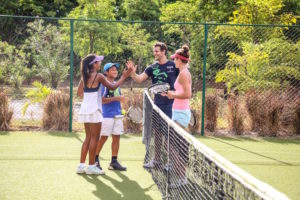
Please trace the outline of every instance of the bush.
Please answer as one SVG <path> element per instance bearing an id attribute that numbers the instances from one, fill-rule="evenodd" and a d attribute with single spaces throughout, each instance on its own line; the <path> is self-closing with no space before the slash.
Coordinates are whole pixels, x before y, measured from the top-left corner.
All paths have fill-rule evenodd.
<path id="1" fill-rule="evenodd" d="M 264 108 L 264 103 L 263 96 L 258 93 L 255 91 L 251 91 L 246 94 L 246 99 L 245 97 L 246 103 L 246 107 L 251 120 L 251 130 L 254 131 L 259 132 L 261 131 L 261 127 L 265 124 L 265 113 L 263 112 Z"/>
<path id="2" fill-rule="evenodd" d="M 300 100 L 298 100 L 295 105 L 295 116 L 294 125 L 294 129 L 296 134 L 300 135 Z"/>
<path id="3" fill-rule="evenodd" d="M 208 131 L 214 132 L 216 128 L 217 124 L 217 115 L 219 107 L 219 100 L 217 94 L 209 94 L 206 96 L 205 105 L 205 129 L 210 130 Z"/>
<path id="4" fill-rule="evenodd" d="M 14 111 L 9 108 L 9 99 L 5 93 L 4 92 L 0 92 L 0 129 L 1 131 L 6 130 L 8 130 L 10 127 L 10 123 L 12 118 L 13 112 Z"/>
<path id="5" fill-rule="evenodd" d="M 66 94 L 59 91 L 55 91 L 50 94 L 46 99 L 44 105 L 44 110 L 43 114 L 42 125 L 45 130 L 56 130 L 67 131 L 69 128 L 69 106 L 70 100 L 69 95 Z"/>
<path id="6" fill-rule="evenodd" d="M 242 112 L 240 104 L 240 98 L 236 96 L 231 96 L 233 97 L 230 97 L 227 103 L 228 105 L 228 115 L 229 127 L 231 131 L 238 135 L 241 135 L 244 130 L 243 117 L 244 119 Z"/>
<path id="7" fill-rule="evenodd" d="M 256 91 L 251 91 L 246 94 L 246 106 L 251 119 L 251 127 L 252 131 L 256 131 L 261 136 L 276 136 L 279 130 L 280 126 L 280 117 L 282 113 L 284 103 L 281 97 L 275 95 L 271 91 L 263 93 L 260 93 Z"/>
<path id="8" fill-rule="evenodd" d="M 281 125 L 283 129 L 283 131 L 287 133 L 300 134 L 300 100 L 288 99 L 285 103 L 284 110 L 283 108 L 283 113 L 280 120 L 281 121 Z"/>

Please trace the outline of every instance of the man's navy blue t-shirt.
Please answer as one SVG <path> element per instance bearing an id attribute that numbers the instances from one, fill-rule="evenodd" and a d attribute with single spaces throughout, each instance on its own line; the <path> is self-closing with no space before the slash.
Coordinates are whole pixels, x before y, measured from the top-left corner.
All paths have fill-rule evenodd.
<path id="1" fill-rule="evenodd" d="M 161 65 L 157 62 L 151 65 L 145 69 L 145 73 L 152 79 L 152 84 L 159 83 L 168 83 L 170 86 L 170 90 L 174 90 L 174 84 L 179 73 L 179 69 L 175 68 L 175 63 L 171 61 L 167 61 L 165 64 Z M 154 103 L 159 106 L 162 105 L 172 105 L 173 101 L 174 100 L 171 100 L 166 97 L 161 96 L 160 94 L 156 94 L 154 99 Z"/>

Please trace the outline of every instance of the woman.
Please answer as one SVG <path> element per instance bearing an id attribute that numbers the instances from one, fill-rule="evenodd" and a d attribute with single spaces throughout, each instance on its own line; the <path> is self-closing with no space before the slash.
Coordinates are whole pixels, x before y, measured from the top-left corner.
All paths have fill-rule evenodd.
<path id="1" fill-rule="evenodd" d="M 190 121 L 191 115 L 191 113 L 189 103 L 189 99 L 191 98 L 192 94 L 192 88 L 191 90 L 192 80 L 191 75 L 188 69 L 188 64 L 190 55 L 189 54 L 189 50 L 188 46 L 184 45 L 182 48 L 177 50 L 176 53 L 171 56 L 171 59 L 175 59 L 174 60 L 176 66 L 179 70 L 179 74 L 174 84 L 175 91 L 168 91 L 168 94 L 162 94 L 166 96 L 170 99 L 174 99 L 173 105 L 172 108 L 172 120 L 179 124 L 181 126 L 185 128 L 187 128 Z"/>
<path id="2" fill-rule="evenodd" d="M 165 94 L 162 94 L 170 99 L 174 99 L 172 107 L 172 120 L 174 121 L 182 127 L 187 129 L 191 117 L 191 113 L 189 104 L 189 100 L 192 96 L 192 92 L 191 88 L 192 82 L 191 75 L 188 69 L 188 63 L 190 59 L 189 50 L 188 46 L 184 45 L 182 48 L 177 50 L 176 53 L 171 56 L 171 59 L 173 59 L 176 66 L 179 70 L 179 74 L 174 84 L 175 91 L 169 91 Z M 178 178 L 177 182 L 170 184 L 169 188 L 175 188 L 180 187 L 187 184 L 188 180 L 186 177 L 186 167 L 188 163 L 188 144 L 183 143 L 185 140 L 179 136 L 175 136 L 170 134 L 170 161 L 166 168 L 170 168 L 174 165 L 176 174 Z M 177 140 L 181 140 L 181 149 L 178 149 Z"/>
<path id="3" fill-rule="evenodd" d="M 102 110 L 101 94 L 100 85 L 102 84 L 106 87 L 113 90 L 119 87 L 122 82 L 131 74 L 131 70 L 124 71 L 120 79 L 114 84 L 110 83 L 103 74 L 96 72 L 100 69 L 101 63 L 104 58 L 103 56 L 98 56 L 94 54 L 90 54 L 83 59 L 81 63 L 81 79 L 78 88 L 78 96 L 83 97 L 83 101 L 79 113 L 79 122 L 84 123 L 86 137 L 82 145 L 81 152 L 80 163 L 77 169 L 77 173 L 96 174 L 104 174 L 104 171 L 96 167 L 95 162 L 95 155 L 96 151 L 97 143 L 99 139 L 99 134 L 101 130 L 101 122 L 103 121 Z M 85 170 L 85 160 L 88 151 L 89 153 L 89 165 Z"/>

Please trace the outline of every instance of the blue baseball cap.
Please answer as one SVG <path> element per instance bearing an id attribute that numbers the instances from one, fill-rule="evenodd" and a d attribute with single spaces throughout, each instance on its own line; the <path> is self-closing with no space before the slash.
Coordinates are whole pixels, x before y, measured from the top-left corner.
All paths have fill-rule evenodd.
<path id="1" fill-rule="evenodd" d="M 118 64 L 120 63 L 106 63 L 104 66 L 104 71 L 108 71 L 110 68 L 114 66 L 118 69 L 120 65 Z"/>

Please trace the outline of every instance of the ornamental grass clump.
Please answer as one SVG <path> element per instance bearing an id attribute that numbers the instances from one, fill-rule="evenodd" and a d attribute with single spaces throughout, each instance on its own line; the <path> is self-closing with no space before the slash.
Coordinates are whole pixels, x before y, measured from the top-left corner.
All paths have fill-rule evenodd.
<path id="1" fill-rule="evenodd" d="M 60 91 L 54 91 L 47 97 L 44 103 L 44 110 L 43 114 L 42 125 L 45 130 L 54 130 L 67 131 L 69 128 L 69 108 L 70 100 L 69 95 L 65 94 Z"/>
<path id="2" fill-rule="evenodd" d="M 0 130 L 2 131 L 11 129 L 10 128 L 10 124 L 13 114 L 13 110 L 9 108 L 9 104 L 10 100 L 7 95 L 3 92 L 0 92 Z"/>

